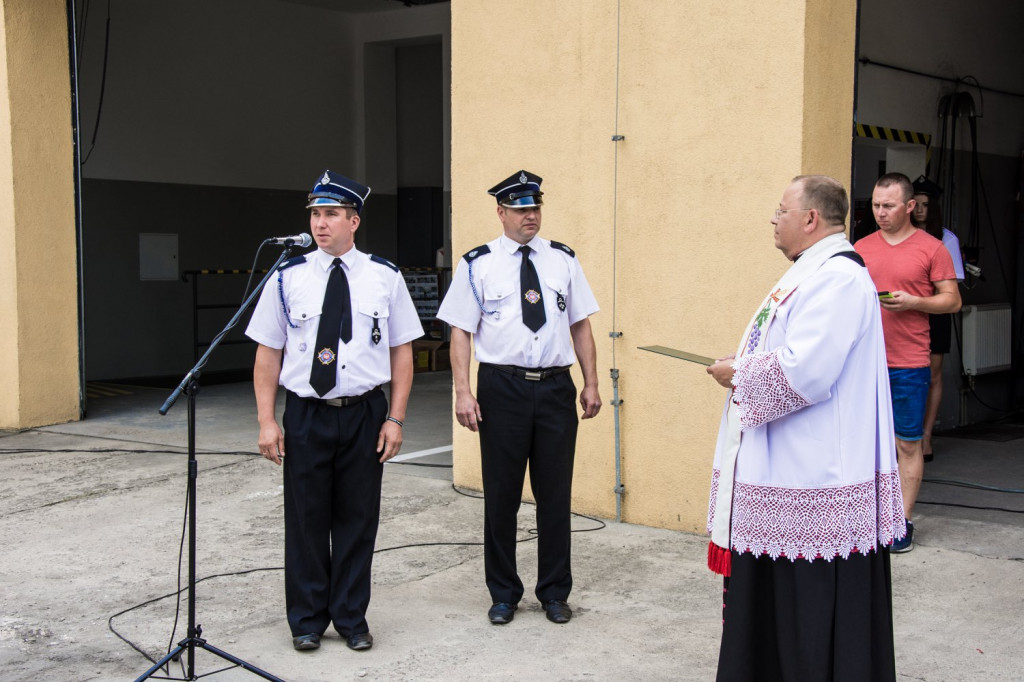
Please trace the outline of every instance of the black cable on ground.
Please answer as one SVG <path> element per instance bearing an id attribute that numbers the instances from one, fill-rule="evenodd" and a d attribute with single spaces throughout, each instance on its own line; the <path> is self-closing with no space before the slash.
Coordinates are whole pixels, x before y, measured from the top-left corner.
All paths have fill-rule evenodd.
<path id="1" fill-rule="evenodd" d="M 1024 489 L 1009 488 L 1005 488 L 977 483 L 969 481 L 964 481 L 953 479 L 929 478 L 923 478 L 922 483 L 930 483 L 963 487 L 988 491 L 995 492 L 1018 494 L 1024 494 Z"/>
<path id="2" fill-rule="evenodd" d="M 991 492 L 1014 494 L 1024 494 L 1024 489 L 1004 488 L 971 482 L 952 479 L 923 478 L 921 483 L 931 483 L 939 485 L 947 485 Z M 924 504 L 936 506 L 945 506 L 979 510 L 1024 514 L 1024 510 L 990 506 L 972 505 L 960 503 L 927 501 L 918 499 L 915 504 Z"/>
<path id="3" fill-rule="evenodd" d="M 187 456 L 188 452 L 181 450 L 145 449 L 104 448 L 98 449 L 54 448 L 50 449 L 30 448 L 0 448 L 0 454 L 57 453 L 106 454 L 167 454 Z M 195 453 L 199 455 L 240 456 L 262 458 L 261 454 L 257 452 L 241 451 L 217 451 L 208 450 Z M 388 463 L 422 467 L 441 468 L 452 468 L 452 464 L 422 463 L 408 461 L 388 462 Z"/>
<path id="4" fill-rule="evenodd" d="M 108 618 L 108 629 L 116 636 L 152 663 L 157 663 L 155 659 L 130 640 L 116 630 L 113 623 L 116 618 L 136 610 L 171 597 L 179 597 L 188 588 L 181 588 L 181 577 L 185 537 L 187 528 L 188 500 L 186 495 L 185 513 L 179 546 L 178 569 L 178 589 L 174 592 L 159 596 L 128 608 L 114 614 Z M 374 554 L 416 547 L 458 546 L 483 546 L 483 541 L 457 542 L 443 542 L 413 543 L 375 549 Z M 284 567 L 263 567 L 209 575 L 195 580 L 195 585 L 214 578 L 236 576 L 265 571 L 279 571 L 285 568 Z M 582 514 L 574 512 L 570 515 L 599 523 L 598 527 L 571 530 L 571 533 L 592 532 L 606 528 L 607 524 L 602 520 Z M 176 630 L 180 616 L 181 602 L 179 598 L 175 613 L 174 621 L 167 653 L 173 649 Z M 516 540 L 517 544 L 537 540 L 537 528 L 531 528 L 526 531 L 531 536 Z M 452 484 L 451 488 L 460 495 L 474 499 L 483 499 L 483 496 L 464 492 Z M 535 505 L 530 502 L 522 502 L 526 504 Z M 432 465 L 436 466 L 451 466 L 449 465 Z"/>
<path id="5" fill-rule="evenodd" d="M 1024 510 L 1009 509 L 1000 507 L 980 506 L 946 502 L 933 502 L 918 499 L 914 504 L 923 504 L 937 506 L 945 506 L 972 509 L 978 510 L 1008 512 L 1009 513 L 1024 514 Z"/>

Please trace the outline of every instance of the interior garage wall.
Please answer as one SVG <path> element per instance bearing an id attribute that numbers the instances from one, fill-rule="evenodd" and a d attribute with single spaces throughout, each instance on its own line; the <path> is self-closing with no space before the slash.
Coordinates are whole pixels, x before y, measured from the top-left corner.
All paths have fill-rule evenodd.
<path id="1" fill-rule="evenodd" d="M 1020 30 L 1024 23 L 1024 3 L 963 3 L 953 0 L 890 3 L 882 0 L 861 0 L 859 57 L 951 79 L 966 79 L 961 85 L 864 63 L 858 64 L 857 122 L 932 134 L 931 177 L 935 177 L 942 127 L 939 115 L 940 98 L 956 90 L 971 93 L 976 109 L 978 165 L 984 185 L 977 234 L 984 282 L 971 278 L 961 292 L 965 305 L 1022 300 L 1022 228 L 1019 199 L 1021 184 L 1021 154 L 1024 147 L 1024 49 Z M 1024 393 L 1021 377 L 1021 341 L 1018 333 L 1015 371 L 979 376 L 975 384 L 976 397 L 967 390 L 962 406 L 958 343 L 944 365 L 944 393 L 937 429 L 1002 415 L 986 406 L 1007 408 L 1020 402 Z M 971 196 L 971 143 L 967 118 L 962 118 L 956 127 L 955 187 L 945 189 L 956 197 L 956 211 L 945 219 L 964 244 L 969 239 Z M 878 172 L 878 161 L 885 158 L 884 146 L 858 143 L 854 199 L 868 200 Z M 1021 331 L 1022 312 L 1019 305 L 1014 312 L 1014 330 Z M 1015 95 L 970 87 L 974 83 Z"/>
<path id="2" fill-rule="evenodd" d="M 326 167 L 365 181 L 374 188 L 356 244 L 366 250 L 375 232 L 394 241 L 395 209 L 383 196 L 395 195 L 395 179 L 368 172 L 364 99 L 376 86 L 367 80 L 363 56 L 366 43 L 447 34 L 448 4 L 364 15 L 344 13 L 281 0 L 171 0 L 144 2 L 112 0 L 106 74 L 103 70 L 107 4 L 92 1 L 88 18 L 79 17 L 81 61 L 79 79 L 81 133 L 83 148 L 83 293 L 85 305 L 85 373 L 88 380 L 182 375 L 192 364 L 191 283 L 139 280 L 139 234 L 177 234 L 180 272 L 197 269 L 247 269 L 264 237 L 298 233 L 309 227 L 303 200 L 316 175 Z M 238 302 L 245 277 L 206 280 L 207 303 Z M 252 347 L 221 347 L 210 369 L 251 368 Z M 227 321 L 231 310 L 205 312 L 205 338 Z M 267 268 L 279 251 L 272 249 L 259 263 Z M 393 257 L 393 248 L 374 251 Z"/>
<path id="3" fill-rule="evenodd" d="M 374 193 L 372 230 L 365 235 L 367 249 L 394 259 L 402 265 L 434 265 L 434 261 L 409 263 L 399 257 L 405 250 L 398 245 L 398 235 L 421 230 L 422 219 L 412 223 L 400 216 L 423 214 L 423 210 L 399 209 L 399 191 L 411 188 L 432 188 L 440 197 L 435 212 L 441 213 L 440 242 L 432 248 L 445 246 L 450 258 L 450 164 L 451 19 L 449 3 L 439 3 L 406 10 L 352 15 L 353 31 L 359 44 L 353 55 L 354 100 L 358 103 L 355 113 L 355 128 L 361 132 L 353 140 L 361 174 L 373 188 Z"/>
<path id="4" fill-rule="evenodd" d="M 166 183 L 241 187 L 304 188 L 327 158 L 339 168 L 355 169 L 355 153 L 345 132 L 352 129 L 354 107 L 348 94 L 352 89 L 350 26 L 339 13 L 279 0 L 185 0 L 140 2 L 112 0 L 108 62 L 96 147 L 90 151 L 90 140 L 96 123 L 103 76 L 105 3 L 91 2 L 80 50 L 82 57 L 79 80 L 84 177 Z"/>

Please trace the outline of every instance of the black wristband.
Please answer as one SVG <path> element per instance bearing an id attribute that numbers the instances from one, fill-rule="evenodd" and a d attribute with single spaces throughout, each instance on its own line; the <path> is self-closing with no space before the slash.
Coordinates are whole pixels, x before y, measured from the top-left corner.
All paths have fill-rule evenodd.
<path id="1" fill-rule="evenodd" d="M 390 421 L 395 423 L 400 427 L 404 427 L 404 423 L 400 420 L 391 416 L 388 416 L 385 420 Z"/>

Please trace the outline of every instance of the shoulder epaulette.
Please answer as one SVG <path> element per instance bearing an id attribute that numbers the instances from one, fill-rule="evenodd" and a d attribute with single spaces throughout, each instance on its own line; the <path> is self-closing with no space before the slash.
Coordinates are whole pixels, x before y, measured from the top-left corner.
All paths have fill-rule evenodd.
<path id="1" fill-rule="evenodd" d="M 854 251 L 841 251 L 830 256 L 829 258 L 842 257 L 848 258 L 862 267 L 866 267 L 866 264 L 860 254 Z"/>
<path id="2" fill-rule="evenodd" d="M 399 272 L 399 267 L 393 263 L 381 257 L 374 255 L 370 254 L 369 256 L 372 261 L 390 268 L 396 272 Z"/>
<path id="3" fill-rule="evenodd" d="M 284 262 L 278 267 L 278 271 L 281 271 L 290 267 L 301 264 L 306 262 L 306 255 L 301 255 L 292 258 Z"/>
<path id="4" fill-rule="evenodd" d="M 572 257 L 575 257 L 575 253 L 574 250 L 565 244 L 554 240 L 553 239 L 550 243 L 552 248 L 557 249 L 563 251 Z"/>
<path id="5" fill-rule="evenodd" d="M 465 254 L 464 254 L 463 258 L 469 263 L 480 256 L 490 253 L 490 248 L 486 244 L 481 246 L 476 247 Z"/>

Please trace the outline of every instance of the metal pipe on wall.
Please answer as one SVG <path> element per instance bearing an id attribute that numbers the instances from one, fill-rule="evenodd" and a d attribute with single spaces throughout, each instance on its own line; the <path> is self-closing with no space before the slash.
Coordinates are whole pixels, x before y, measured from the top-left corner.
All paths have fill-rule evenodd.
<path id="1" fill-rule="evenodd" d="M 621 23 L 621 0 L 617 4 L 615 96 L 615 131 L 611 139 L 614 143 L 613 186 L 612 284 L 612 331 L 608 334 L 612 341 L 612 367 L 610 371 L 613 389 L 613 398 L 611 403 L 614 410 L 615 485 L 613 490 L 616 496 L 616 522 L 622 522 L 622 503 L 625 490 L 622 481 L 622 460 L 620 426 L 620 414 L 622 402 L 619 392 L 619 372 L 616 361 L 616 347 L 623 334 L 617 330 L 616 318 L 617 306 L 616 298 L 617 286 L 617 165 L 619 143 L 626 138 L 618 132 L 620 33 Z"/>

